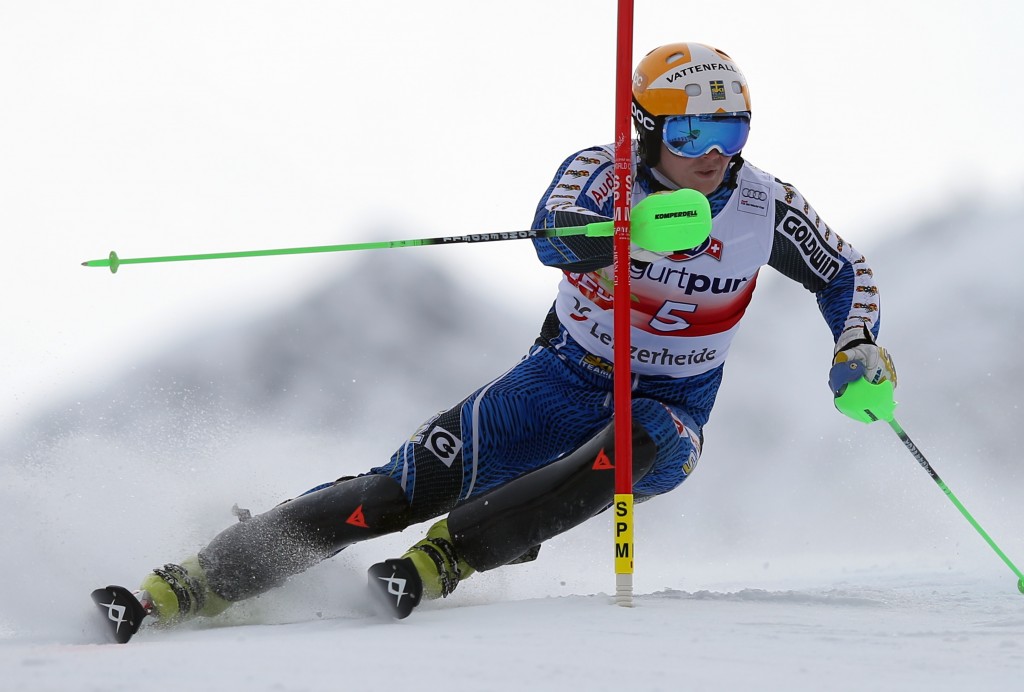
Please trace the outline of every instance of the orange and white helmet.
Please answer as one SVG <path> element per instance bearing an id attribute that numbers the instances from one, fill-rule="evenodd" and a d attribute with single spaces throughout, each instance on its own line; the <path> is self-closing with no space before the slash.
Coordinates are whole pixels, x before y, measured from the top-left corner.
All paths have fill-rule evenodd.
<path id="1" fill-rule="evenodd" d="M 734 61 L 723 51 L 700 43 L 674 43 L 651 50 L 638 64 L 633 76 L 632 116 L 639 136 L 641 157 L 650 165 L 656 165 L 659 156 L 663 125 L 667 116 L 694 115 L 711 115 L 729 113 L 750 113 L 751 109 L 747 81 Z"/>

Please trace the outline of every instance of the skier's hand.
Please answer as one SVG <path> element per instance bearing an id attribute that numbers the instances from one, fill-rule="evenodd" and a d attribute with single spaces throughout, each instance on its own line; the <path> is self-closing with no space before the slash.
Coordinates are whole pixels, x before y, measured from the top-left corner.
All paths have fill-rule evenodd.
<path id="1" fill-rule="evenodd" d="M 897 383 L 897 376 L 893 362 L 886 349 L 879 347 L 868 330 L 862 327 L 848 329 L 841 334 L 835 348 L 834 354 L 833 365 L 854 361 L 859 362 L 863 368 L 861 372 L 862 377 L 872 384 L 879 384 L 888 380 L 895 387 Z"/>
<path id="2" fill-rule="evenodd" d="M 863 326 L 843 331 L 835 347 L 833 365 L 829 374 L 829 386 L 833 393 L 836 408 L 851 419 L 866 423 L 882 420 L 892 420 L 896 404 L 893 393 L 896 382 L 896 373 L 891 359 L 885 349 L 878 347 L 870 333 Z"/>

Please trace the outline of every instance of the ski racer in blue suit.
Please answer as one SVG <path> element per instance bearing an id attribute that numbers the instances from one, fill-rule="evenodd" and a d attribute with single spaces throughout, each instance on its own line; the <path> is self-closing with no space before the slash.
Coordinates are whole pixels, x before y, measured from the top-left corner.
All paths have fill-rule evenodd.
<path id="1" fill-rule="evenodd" d="M 220 612 L 232 602 L 256 595 L 353 543 L 445 515 L 404 556 L 375 564 L 368 573 L 371 591 L 394 617 L 405 617 L 421 599 L 446 596 L 471 573 L 535 558 L 542 543 L 608 508 L 613 495 L 613 474 L 596 461 L 613 450 L 612 237 L 565 236 L 533 240 L 540 261 L 563 272 L 557 295 L 534 345 L 520 362 L 449 409 L 430 417 L 383 466 L 321 486 L 222 532 L 197 555 L 153 571 L 137 593 L 144 608 L 164 622 Z M 834 362 L 859 361 L 869 382 L 896 381 L 891 358 L 876 344 L 881 306 L 872 271 L 864 257 L 827 226 L 796 188 L 753 166 L 740 155 L 752 122 L 747 82 L 736 63 L 722 51 L 694 42 L 657 47 L 638 64 L 633 80 L 634 158 L 633 205 L 655 193 L 690 187 L 707 196 L 713 217 L 711 234 L 702 244 L 663 253 L 633 245 L 631 256 L 632 413 L 634 448 L 634 494 L 641 501 L 677 488 L 696 467 L 731 343 L 765 265 L 811 290 L 835 341 Z M 586 148 L 565 159 L 539 202 L 532 228 L 578 226 L 613 217 L 613 147 L 609 145 Z"/>

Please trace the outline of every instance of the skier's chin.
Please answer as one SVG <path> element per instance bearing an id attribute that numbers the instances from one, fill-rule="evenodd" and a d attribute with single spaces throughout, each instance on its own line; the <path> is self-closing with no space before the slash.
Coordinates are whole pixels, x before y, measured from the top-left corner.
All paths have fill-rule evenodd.
<path id="1" fill-rule="evenodd" d="M 729 159 L 720 155 L 711 154 L 697 159 L 667 158 L 657 167 L 664 176 L 681 188 L 695 189 L 705 195 L 709 195 L 719 187 L 724 179 Z"/>
<path id="2" fill-rule="evenodd" d="M 698 191 L 705 195 L 709 195 L 720 186 L 724 178 L 724 169 L 717 168 L 703 171 L 698 171 L 692 174 L 692 185 L 684 185 L 684 187 L 689 187 Z"/>

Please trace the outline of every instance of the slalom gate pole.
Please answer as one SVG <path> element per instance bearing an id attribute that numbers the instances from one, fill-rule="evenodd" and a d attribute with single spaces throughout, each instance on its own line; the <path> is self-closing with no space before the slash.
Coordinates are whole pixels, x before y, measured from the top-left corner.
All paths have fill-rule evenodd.
<path id="1" fill-rule="evenodd" d="M 1002 560 L 1018 578 L 1017 587 L 1020 592 L 1024 594 L 1024 575 L 997 545 L 943 481 L 935 471 L 921 452 L 905 432 L 896 419 L 892 417 L 887 422 L 917 461 L 967 520 Z"/>
<path id="2" fill-rule="evenodd" d="M 631 392 L 630 277 L 630 218 L 632 191 L 631 83 L 633 30 L 633 0 L 618 0 L 615 115 L 614 186 L 614 227 L 613 354 L 614 366 L 613 385 L 615 448 L 614 536 L 616 584 L 615 601 L 617 605 L 629 607 L 633 605 L 633 571 L 634 567 Z"/>
<path id="3" fill-rule="evenodd" d="M 282 255 L 355 251 L 406 247 L 488 242 L 579 235 L 598 237 L 612 234 L 611 222 L 597 222 L 582 226 L 566 227 L 441 237 L 334 245 L 226 252 L 134 258 L 119 258 L 113 250 L 107 258 L 85 261 L 81 266 L 94 267 L 109 267 L 112 274 L 122 265 L 133 264 L 221 259 Z"/>

